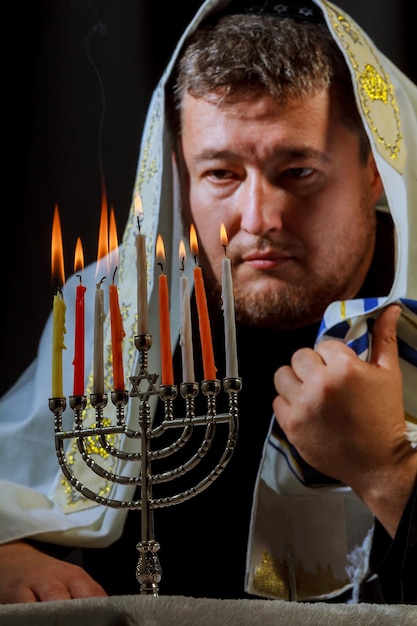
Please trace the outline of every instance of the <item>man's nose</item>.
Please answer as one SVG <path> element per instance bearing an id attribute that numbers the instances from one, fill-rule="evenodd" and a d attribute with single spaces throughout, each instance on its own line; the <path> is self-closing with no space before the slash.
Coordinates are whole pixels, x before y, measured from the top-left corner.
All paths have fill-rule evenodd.
<path id="1" fill-rule="evenodd" d="M 273 230 L 283 230 L 283 214 L 285 202 L 285 195 L 283 191 L 272 184 L 262 177 L 255 176 L 246 179 L 241 188 L 239 196 L 241 219 L 241 228 L 246 231 L 256 236 L 260 236 L 266 232 Z"/>

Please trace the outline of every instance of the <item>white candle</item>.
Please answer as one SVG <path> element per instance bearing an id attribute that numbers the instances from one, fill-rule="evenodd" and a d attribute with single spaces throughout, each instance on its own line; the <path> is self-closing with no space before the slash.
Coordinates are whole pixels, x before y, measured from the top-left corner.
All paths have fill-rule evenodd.
<path id="1" fill-rule="evenodd" d="M 182 376 L 183 382 L 190 383 L 195 382 L 194 361 L 193 353 L 192 332 L 191 320 L 190 301 L 188 278 L 187 276 L 182 276 L 180 280 L 181 294 L 181 322 L 180 343 L 182 354 Z"/>
<path id="2" fill-rule="evenodd" d="M 184 242 L 181 240 L 179 246 L 179 258 L 181 265 L 181 269 L 183 274 L 180 279 L 181 313 L 180 343 L 182 355 L 182 382 L 189 383 L 195 382 L 194 362 L 193 349 L 190 299 L 188 278 L 184 273 L 186 254 Z"/>
<path id="3" fill-rule="evenodd" d="M 235 315 L 232 278 L 231 271 L 231 263 L 229 258 L 225 257 L 222 261 L 222 306 L 224 317 L 225 347 L 226 359 L 226 377 L 238 377 L 238 366 L 236 340 Z M 227 237 L 225 233 L 224 227 L 222 224 L 223 238 Z M 223 243 L 225 249 L 226 251 L 226 243 Z"/>
<path id="4" fill-rule="evenodd" d="M 103 352 L 104 348 L 104 339 L 103 326 L 105 318 L 104 303 L 104 292 L 101 286 L 101 281 L 96 285 L 95 300 L 94 325 L 94 365 L 93 369 L 94 377 L 94 393 L 104 393 L 104 356 Z"/>
<path id="5" fill-rule="evenodd" d="M 148 310 L 147 287 L 147 272 L 146 249 L 146 237 L 140 233 L 136 235 L 137 278 L 137 303 L 138 323 L 137 330 L 139 335 L 148 333 Z"/>
<path id="6" fill-rule="evenodd" d="M 146 247 L 146 238 L 141 232 L 141 222 L 143 217 L 142 202 L 138 193 L 135 198 L 135 213 L 137 220 L 139 231 L 135 238 L 136 252 L 137 280 L 137 331 L 138 335 L 148 334 L 148 308 L 147 285 L 147 270 Z"/>

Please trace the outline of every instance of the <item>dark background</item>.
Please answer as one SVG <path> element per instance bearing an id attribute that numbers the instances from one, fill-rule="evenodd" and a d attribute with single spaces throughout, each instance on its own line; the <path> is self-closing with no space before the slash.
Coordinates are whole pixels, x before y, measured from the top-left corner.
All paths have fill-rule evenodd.
<path id="1" fill-rule="evenodd" d="M 50 255 L 51 226 L 54 206 L 58 203 L 63 230 L 66 273 L 71 275 L 76 237 L 82 237 L 86 263 L 95 262 L 101 202 L 101 170 L 106 183 L 109 205 L 114 206 L 120 238 L 128 214 L 143 122 L 151 93 L 181 33 L 201 4 L 201 0 L 180 0 L 176 2 L 149 0 L 39 0 L 22 5 L 17 2 L 8 23 L 3 23 L 3 32 L 9 42 L 5 64 L 12 78 L 2 94 L 10 113 L 3 118 L 3 136 L 9 138 L 10 146 L 2 153 L 7 165 L 3 198 L 2 229 L 1 370 L 0 394 L 4 393 L 35 357 L 38 340 L 51 308 L 54 291 L 51 282 Z M 404 0 L 340 0 L 338 4 L 349 12 L 367 31 L 376 43 L 413 81 L 417 83 L 415 34 L 412 30 L 411 3 Z"/>

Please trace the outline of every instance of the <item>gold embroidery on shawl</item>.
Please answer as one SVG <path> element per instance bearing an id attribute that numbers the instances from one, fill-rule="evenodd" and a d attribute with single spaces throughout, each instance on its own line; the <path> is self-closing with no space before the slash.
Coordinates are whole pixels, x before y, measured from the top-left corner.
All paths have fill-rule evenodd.
<path id="1" fill-rule="evenodd" d="M 404 172 L 406 153 L 401 127 L 399 110 L 394 88 L 389 77 L 381 63 L 371 41 L 359 30 L 354 22 L 340 10 L 330 3 L 323 1 L 323 7 L 327 11 L 332 29 L 345 50 L 353 69 L 360 105 L 368 126 L 375 140 L 375 146 L 380 155 L 401 174 Z"/>
<path id="2" fill-rule="evenodd" d="M 262 554 L 261 564 L 256 568 L 253 583 L 254 589 L 261 595 L 284 600 L 290 600 L 289 574 L 287 564 L 279 561 L 264 551 Z"/>
<path id="3" fill-rule="evenodd" d="M 292 576 L 289 563 L 285 560 L 280 560 L 263 551 L 262 555 L 261 564 L 256 567 L 253 583 L 254 590 L 261 595 L 283 600 L 304 600 L 322 595 L 329 594 L 346 586 L 348 579 L 343 581 L 336 578 L 333 574 L 330 564 L 325 567 L 317 564 L 315 573 L 305 571 L 301 561 L 298 559 Z"/>
<path id="4" fill-rule="evenodd" d="M 90 455 L 97 455 L 105 459 L 109 458 L 109 453 L 100 445 L 98 436 L 92 437 L 91 436 L 85 439 L 86 445 L 86 452 Z M 79 494 L 70 484 L 64 476 L 61 483 L 68 497 L 67 504 L 73 506 L 76 504 Z M 75 464 L 76 460 L 75 449 L 76 444 L 74 441 L 71 447 L 72 451 L 66 455 L 67 463 L 70 468 Z M 100 496 L 106 496 L 110 490 L 110 484 L 106 483 L 100 488 L 99 493 Z M 108 435 L 106 438 L 110 445 L 114 445 L 115 437 L 114 435 Z M 110 426 L 112 421 L 106 417 L 103 421 L 103 426 Z M 93 422 L 92 427 L 93 428 L 97 425 Z"/>
<path id="5" fill-rule="evenodd" d="M 369 64 L 366 64 L 365 69 L 361 77 L 361 82 L 364 90 L 372 101 L 381 100 L 385 105 L 388 101 L 388 97 L 389 87 L 381 75 L 377 72 L 376 68 Z"/>

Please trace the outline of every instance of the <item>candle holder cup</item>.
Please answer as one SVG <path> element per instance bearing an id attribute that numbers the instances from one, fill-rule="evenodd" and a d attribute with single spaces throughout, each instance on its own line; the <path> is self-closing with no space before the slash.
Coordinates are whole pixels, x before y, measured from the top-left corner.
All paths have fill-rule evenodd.
<path id="1" fill-rule="evenodd" d="M 55 446 L 59 465 L 65 477 L 72 486 L 85 497 L 103 506 L 141 511 L 141 538 L 136 547 L 139 553 L 136 574 L 141 594 L 158 596 L 162 572 L 158 556 L 159 544 L 155 539 L 153 517 L 155 509 L 181 503 L 204 491 L 220 476 L 229 462 L 235 448 L 238 432 L 238 396 L 242 383 L 239 377 L 220 380 L 203 380 L 200 385 L 195 382 L 182 382 L 179 388 L 175 385 L 161 385 L 159 389 L 155 386 L 159 376 L 148 372 L 148 351 L 152 345 L 152 335 L 135 335 L 135 346 L 139 353 L 135 376 L 130 377 L 131 387 L 130 393 L 125 390 L 111 392 L 111 401 L 116 410 L 116 423 L 108 426 L 103 417 L 103 412 L 109 400 L 106 393 L 94 393 L 90 395 L 90 402 L 95 411 L 95 426 L 88 428 L 84 427 L 82 415 L 87 403 L 87 396 L 70 396 L 69 404 L 74 413 L 74 430 L 63 430 L 62 418 L 66 407 L 66 398 L 49 398 L 49 407 L 54 415 Z M 140 495 L 139 500 L 118 500 L 105 497 L 93 491 L 82 483 L 74 474 L 65 456 L 64 442 L 69 439 L 75 439 L 82 458 L 88 467 L 99 476 L 114 483 L 125 485 L 136 485 Z M 175 477 L 191 472 L 208 453 L 217 424 L 228 424 L 228 434 L 220 459 L 210 465 L 211 469 L 188 489 L 160 497 L 154 497 L 154 485 L 170 482 L 175 486 Z M 88 437 L 95 437 L 106 454 L 125 460 L 139 462 L 141 468 L 137 477 L 109 472 L 88 453 L 87 441 Z M 196 426 L 204 429 L 198 452 L 190 454 L 187 461 L 178 467 L 159 474 L 152 474 L 152 463 L 160 458 L 170 457 L 180 449 L 184 450 L 192 432 Z M 125 409 L 130 397 L 139 398 L 138 421 L 138 431 L 128 427 L 125 420 Z M 157 395 L 163 401 L 164 414 L 162 421 L 156 425 L 152 425 L 149 398 Z M 110 443 L 116 434 L 140 441 L 135 452 L 126 452 Z M 163 448 L 155 449 L 151 444 L 163 434 L 176 428 L 179 432 L 176 440 Z M 228 412 L 217 414 L 217 397 L 223 390 L 228 396 Z M 196 415 L 195 401 L 200 392 L 204 396 L 207 406 L 206 415 Z M 176 398 L 185 404 L 182 417 L 174 417 Z"/>

